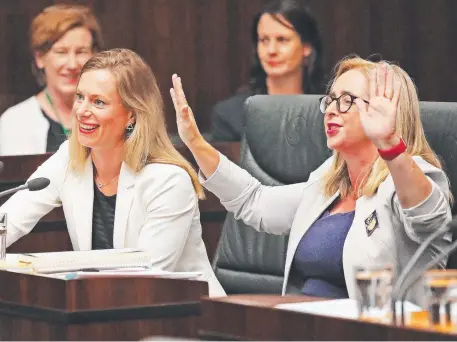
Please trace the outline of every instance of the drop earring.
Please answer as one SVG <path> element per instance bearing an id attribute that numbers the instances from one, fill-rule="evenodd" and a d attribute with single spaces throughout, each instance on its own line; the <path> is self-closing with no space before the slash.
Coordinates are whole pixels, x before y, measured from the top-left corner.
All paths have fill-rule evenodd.
<path id="1" fill-rule="evenodd" d="M 128 139 L 131 135 L 133 132 L 135 125 L 133 123 L 130 123 L 126 126 L 125 131 L 125 138 Z"/>

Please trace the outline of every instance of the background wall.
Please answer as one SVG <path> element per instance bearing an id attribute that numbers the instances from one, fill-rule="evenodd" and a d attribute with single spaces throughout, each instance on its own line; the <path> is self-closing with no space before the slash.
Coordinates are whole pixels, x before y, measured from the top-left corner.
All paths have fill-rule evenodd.
<path id="1" fill-rule="evenodd" d="M 210 109 L 214 103 L 234 93 L 248 78 L 251 52 L 250 35 L 251 19 L 266 0 L 51 0 L 0 0 L 0 111 L 30 96 L 38 90 L 30 70 L 30 57 L 28 49 L 28 29 L 31 19 L 44 7 L 58 2 L 87 4 L 93 7 L 102 25 L 107 48 L 124 47 L 133 49 L 146 59 L 156 74 L 166 101 L 169 131 L 176 131 L 174 115 L 168 93 L 172 73 L 176 72 L 182 77 L 189 101 L 193 107 L 202 130 L 208 129 L 210 122 Z M 347 54 L 354 53 L 366 57 L 375 53 L 381 54 L 383 58 L 396 61 L 414 77 L 422 100 L 445 101 L 457 101 L 457 49 L 454 39 L 457 33 L 457 0 L 308 0 L 309 6 L 317 17 L 324 40 L 326 57 L 326 67 L 329 74 L 335 62 Z"/>

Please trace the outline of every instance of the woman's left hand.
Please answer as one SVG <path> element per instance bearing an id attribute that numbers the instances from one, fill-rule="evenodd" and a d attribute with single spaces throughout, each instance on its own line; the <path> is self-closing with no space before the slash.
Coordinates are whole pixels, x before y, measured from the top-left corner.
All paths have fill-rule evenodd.
<path id="1" fill-rule="evenodd" d="M 375 72 L 371 72 L 369 77 L 370 87 L 370 100 L 368 105 L 360 99 L 356 99 L 355 102 L 359 109 L 361 122 L 365 133 L 369 139 L 371 139 L 378 149 L 388 149 L 398 144 L 399 140 L 396 130 L 396 126 L 397 110 L 401 86 L 400 81 L 395 79 L 394 69 L 386 63 L 381 63 L 377 65 Z"/>

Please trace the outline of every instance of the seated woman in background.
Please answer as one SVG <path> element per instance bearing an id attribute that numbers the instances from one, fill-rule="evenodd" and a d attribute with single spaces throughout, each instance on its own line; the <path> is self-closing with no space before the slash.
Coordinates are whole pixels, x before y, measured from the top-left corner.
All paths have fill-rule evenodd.
<path id="1" fill-rule="evenodd" d="M 191 166 L 174 148 L 166 132 L 162 98 L 154 76 L 148 65 L 135 52 L 125 49 L 115 49 L 94 55 L 83 67 L 77 88 L 73 111 L 75 117 L 69 141 L 62 144 L 57 152 L 41 165 L 30 178 L 45 177 L 50 179 L 50 185 L 43 190 L 34 192 L 25 191 L 16 193 L 0 209 L 7 214 L 7 245 L 11 244 L 22 236 L 30 232 L 37 222 L 53 208 L 63 206 L 69 235 L 74 250 L 125 248 L 140 248 L 151 253 L 153 267 L 169 271 L 193 271 L 202 273 L 202 279 L 209 282 L 210 295 L 225 295 L 213 272 L 202 237 L 198 201 L 204 194 L 196 173 Z"/>
<path id="2" fill-rule="evenodd" d="M 103 49 L 103 42 L 100 28 L 95 17 L 89 8 L 83 6 L 67 5 L 55 5 L 45 9 L 33 20 L 30 30 L 30 48 L 33 54 L 32 69 L 40 86 L 45 87 L 40 93 L 8 109 L 0 118 L 0 155 L 12 155 L 39 154 L 56 151 L 67 138 L 68 132 L 71 127 L 72 116 L 71 114 L 78 77 L 84 63 L 97 51 Z"/>
<path id="3" fill-rule="evenodd" d="M 272 187 L 262 185 L 247 172 L 228 160 L 203 139 L 196 126 L 192 112 L 186 102 L 180 79 L 175 74 L 171 93 L 177 113 L 177 121 L 181 138 L 192 152 L 205 178 L 204 186 L 220 198 L 226 209 L 255 229 L 273 234 L 290 234 L 286 258 L 283 293 L 300 293 L 313 296 L 340 298 L 356 298 L 354 275 L 354 266 L 372 266 L 391 263 L 399 273 L 423 240 L 437 229 L 451 220 L 450 191 L 447 177 L 441 168 L 440 162 L 426 140 L 420 118 L 418 96 L 412 80 L 400 67 L 383 62 L 375 63 L 359 58 L 348 58 L 339 63 L 328 95 L 323 97 L 320 104 L 329 148 L 334 151 L 333 156 L 311 174 L 306 183 Z M 417 267 L 421 268 L 449 243 L 449 237 L 445 235 L 433 243 L 421 258 Z M 410 299 L 418 303 L 423 293 L 420 283 L 411 293 Z"/>
<path id="4" fill-rule="evenodd" d="M 252 41 L 255 48 L 249 89 L 216 104 L 212 112 L 212 124 L 211 133 L 213 141 L 240 141 L 244 131 L 244 103 L 248 96 L 259 94 L 324 94 L 324 79 L 322 55 L 322 44 L 316 21 L 301 0 L 275 0 L 266 4 L 254 20 L 252 28 Z"/>

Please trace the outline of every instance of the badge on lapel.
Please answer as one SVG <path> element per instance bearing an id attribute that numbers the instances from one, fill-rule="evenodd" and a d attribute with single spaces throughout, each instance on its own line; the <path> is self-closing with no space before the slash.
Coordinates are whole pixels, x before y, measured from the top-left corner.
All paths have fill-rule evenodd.
<path id="1" fill-rule="evenodd" d="M 376 211 L 375 211 L 366 219 L 365 220 L 365 224 L 366 228 L 367 236 L 371 236 L 371 235 L 379 226 L 378 220 L 377 218 Z"/>

